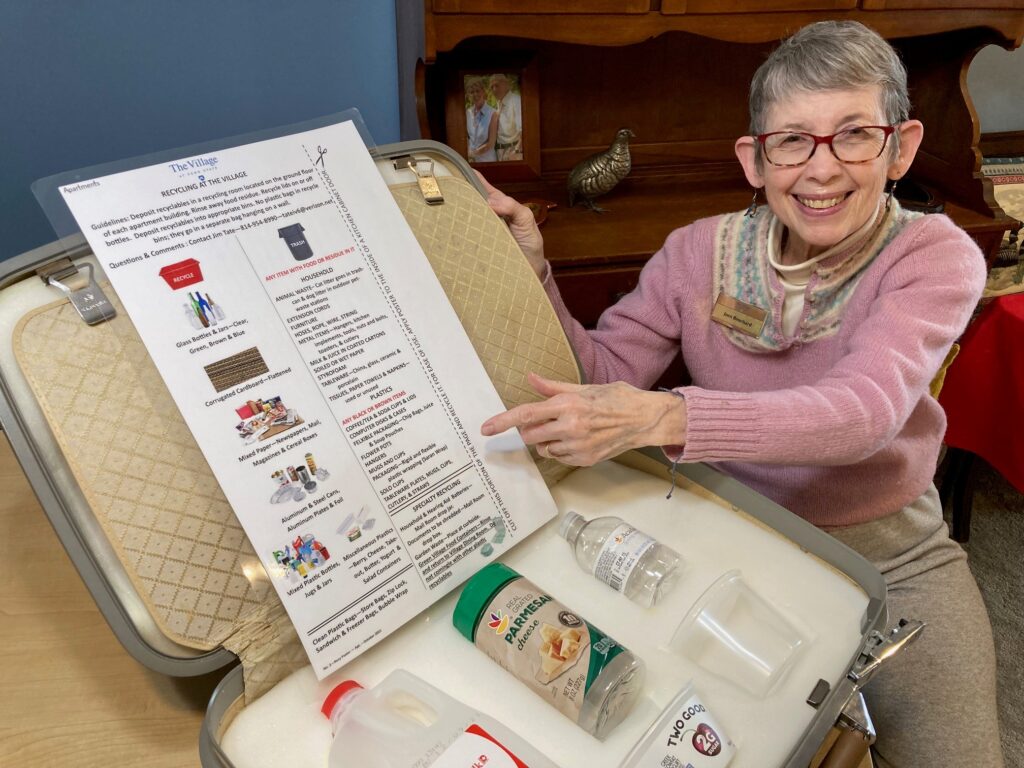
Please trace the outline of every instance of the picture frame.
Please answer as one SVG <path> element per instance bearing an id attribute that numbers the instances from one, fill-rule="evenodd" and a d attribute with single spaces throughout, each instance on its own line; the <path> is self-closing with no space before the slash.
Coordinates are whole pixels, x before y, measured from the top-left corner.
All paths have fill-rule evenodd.
<path id="1" fill-rule="evenodd" d="M 446 85 L 446 130 L 448 143 L 489 179 L 497 182 L 535 179 L 540 177 L 540 133 L 538 79 L 534 62 L 528 58 L 505 57 L 485 62 L 478 62 L 481 66 L 451 69 Z"/>

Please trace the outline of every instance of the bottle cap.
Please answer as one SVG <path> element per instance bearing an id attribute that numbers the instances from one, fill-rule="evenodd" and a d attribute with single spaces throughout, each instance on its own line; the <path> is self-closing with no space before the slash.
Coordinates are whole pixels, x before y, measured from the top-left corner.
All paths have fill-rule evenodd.
<path id="1" fill-rule="evenodd" d="M 352 680 L 346 680 L 335 687 L 326 697 L 321 708 L 321 712 L 330 720 L 335 707 L 342 698 L 350 692 L 357 689 L 362 690 L 363 686 L 357 682 Z"/>
<path id="2" fill-rule="evenodd" d="M 581 515 L 573 511 L 568 511 L 560 522 L 559 529 L 559 535 L 571 543 L 575 542 L 580 530 L 588 521 L 584 519 Z"/>
<path id="3" fill-rule="evenodd" d="M 455 627 L 467 640 L 474 641 L 477 626 L 482 614 L 496 592 L 511 581 L 522 576 L 518 572 L 501 563 L 496 562 L 488 564 L 467 581 L 455 607 L 452 620 Z"/>

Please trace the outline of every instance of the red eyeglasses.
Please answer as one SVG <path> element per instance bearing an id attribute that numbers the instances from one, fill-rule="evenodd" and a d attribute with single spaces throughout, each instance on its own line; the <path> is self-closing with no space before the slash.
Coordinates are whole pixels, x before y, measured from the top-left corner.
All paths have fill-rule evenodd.
<path id="1" fill-rule="evenodd" d="M 756 136 L 769 163 L 776 166 L 791 167 L 805 164 L 811 159 L 819 144 L 827 144 L 835 157 L 843 163 L 852 164 L 864 163 L 878 158 L 884 150 L 889 136 L 895 131 L 897 126 L 855 126 L 825 137 L 804 132 L 790 131 L 770 132 Z"/>

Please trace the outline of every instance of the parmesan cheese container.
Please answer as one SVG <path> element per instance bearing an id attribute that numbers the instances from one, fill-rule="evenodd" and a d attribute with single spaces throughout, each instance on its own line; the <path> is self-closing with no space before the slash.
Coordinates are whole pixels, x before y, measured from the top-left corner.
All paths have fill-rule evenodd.
<path id="1" fill-rule="evenodd" d="M 482 569 L 466 583 L 455 609 L 453 619 L 456 629 L 493 660 L 593 736 L 603 740 L 630 712 L 641 691 L 645 670 L 644 663 L 625 648 L 512 569 L 500 563 L 492 563 Z"/>

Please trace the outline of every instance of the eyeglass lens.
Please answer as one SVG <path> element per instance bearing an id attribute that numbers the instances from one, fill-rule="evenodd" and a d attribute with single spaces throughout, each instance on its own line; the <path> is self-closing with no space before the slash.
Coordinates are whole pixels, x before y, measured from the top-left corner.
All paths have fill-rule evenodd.
<path id="1" fill-rule="evenodd" d="M 873 159 L 879 156 L 884 148 L 887 137 L 886 131 L 877 127 L 856 127 L 836 134 L 829 143 L 836 157 L 845 162 L 861 162 Z M 810 159 L 817 145 L 814 137 L 808 134 L 794 133 L 776 133 L 767 137 L 764 143 L 765 151 L 769 162 L 785 165 L 800 164 Z"/>

